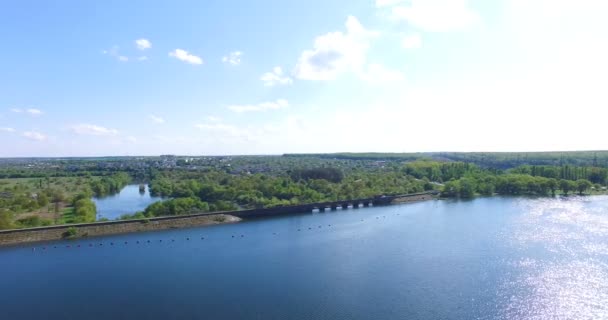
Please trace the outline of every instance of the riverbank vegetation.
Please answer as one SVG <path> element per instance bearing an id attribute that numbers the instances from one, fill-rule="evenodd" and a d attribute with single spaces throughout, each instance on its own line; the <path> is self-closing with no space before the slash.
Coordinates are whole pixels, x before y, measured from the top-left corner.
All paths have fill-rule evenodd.
<path id="1" fill-rule="evenodd" d="M 604 193 L 608 182 L 608 151 L 567 153 L 410 153 L 406 154 L 352 153 L 305 155 L 223 157 L 181 157 L 171 156 L 82 159 L 0 159 L 0 229 L 19 228 L 57 224 L 90 222 L 96 220 L 96 208 L 91 198 L 114 194 L 132 181 L 147 181 L 153 195 L 166 197 L 165 201 L 154 203 L 143 211 L 121 218 L 129 219 L 254 208 L 262 208 L 371 197 L 381 195 L 414 193 L 431 190 L 439 190 L 442 197 L 470 198 L 479 195 L 523 195 L 544 196 Z"/>
<path id="2" fill-rule="evenodd" d="M 406 172 L 418 178 L 424 178 L 439 182 L 445 182 L 441 192 L 443 197 L 453 197 L 470 198 L 476 195 L 517 195 L 554 196 L 559 192 L 564 195 L 576 192 L 581 195 L 591 190 L 598 192 L 604 190 L 607 182 L 608 172 L 607 168 L 589 167 L 579 167 L 567 165 L 563 166 L 533 166 L 527 165 L 518 167 L 505 171 L 492 168 L 483 169 L 473 164 L 460 162 L 416 161 L 405 165 Z"/>
<path id="3" fill-rule="evenodd" d="M 121 190 L 132 178 L 127 174 L 120 172 L 100 177 L 85 176 L 79 177 L 70 177 L 20 178 L 0 179 L 0 219 L 10 221 L 10 223 L 0 223 L 2 229 L 46 226 L 55 224 L 91 222 L 96 220 L 95 204 L 91 201 L 91 196 L 103 196 L 115 193 Z"/>

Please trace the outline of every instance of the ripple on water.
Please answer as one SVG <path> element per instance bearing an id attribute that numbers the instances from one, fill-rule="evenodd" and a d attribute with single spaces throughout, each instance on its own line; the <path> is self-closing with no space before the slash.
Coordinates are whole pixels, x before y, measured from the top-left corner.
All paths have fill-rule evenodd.
<path id="1" fill-rule="evenodd" d="M 501 307 L 500 317 L 506 319 L 604 319 L 608 317 L 608 197 L 599 197 L 582 197 L 522 200 L 517 204 L 526 212 L 516 218 L 514 230 L 505 238 L 520 251 L 522 256 L 530 255 L 536 258 L 522 258 L 512 263 L 519 272 L 504 276 L 503 284 L 498 293 L 499 301 L 508 302 Z"/>
<path id="2" fill-rule="evenodd" d="M 499 314 L 501 318 L 510 319 L 608 319 L 608 265 L 592 260 L 545 264 L 522 262 L 522 274 L 516 280 L 505 282 L 500 294 L 500 300 L 508 302 Z"/>

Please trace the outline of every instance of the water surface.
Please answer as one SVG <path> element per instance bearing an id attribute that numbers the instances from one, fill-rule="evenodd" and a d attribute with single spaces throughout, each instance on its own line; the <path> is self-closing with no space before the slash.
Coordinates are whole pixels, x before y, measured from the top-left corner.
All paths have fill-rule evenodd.
<path id="1" fill-rule="evenodd" d="M 132 184 L 124 187 L 119 193 L 112 195 L 99 198 L 95 197 L 92 199 L 96 205 L 98 219 L 105 218 L 112 220 L 116 219 L 125 214 L 132 214 L 139 211 L 142 211 L 154 202 L 161 201 L 162 197 L 155 197 L 150 194 L 148 185 L 142 193 L 138 184 Z"/>
<path id="2" fill-rule="evenodd" d="M 468 201 L 434 201 L 386 207 L 366 208 L 256 220 L 237 224 L 106 237 L 68 242 L 59 242 L 0 249 L 0 261 L 4 275 L 0 279 L 0 299 L 5 319 L 56 319 L 75 318 L 98 319 L 464 319 L 599 319 L 608 317 L 608 197 L 557 199 L 485 198 Z"/>

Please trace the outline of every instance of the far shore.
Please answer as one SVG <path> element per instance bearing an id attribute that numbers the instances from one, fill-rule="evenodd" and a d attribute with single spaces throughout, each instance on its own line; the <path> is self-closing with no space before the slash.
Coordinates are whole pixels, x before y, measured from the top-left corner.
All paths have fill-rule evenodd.
<path id="1" fill-rule="evenodd" d="M 349 204 L 359 206 L 367 206 L 371 203 L 378 205 L 400 204 L 410 202 L 416 202 L 435 199 L 438 193 L 430 192 L 353 200 L 347 200 L 323 203 L 298 205 L 283 207 L 266 208 L 224 212 L 203 213 L 190 215 L 158 217 L 143 219 L 108 221 L 80 224 L 59 225 L 24 229 L 0 230 L 0 246 L 13 245 L 27 243 L 75 239 L 108 235 L 193 227 L 231 223 L 236 223 L 248 218 L 253 218 L 267 216 L 273 216 L 309 212 L 314 210 L 336 209 L 339 205 L 346 209 Z"/>

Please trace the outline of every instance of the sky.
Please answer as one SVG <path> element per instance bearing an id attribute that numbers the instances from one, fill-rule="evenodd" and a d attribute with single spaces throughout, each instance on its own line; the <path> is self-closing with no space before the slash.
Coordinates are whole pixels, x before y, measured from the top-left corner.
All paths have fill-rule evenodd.
<path id="1" fill-rule="evenodd" d="M 608 73 L 608 2 L 601 0 L 322 0 L 293 1 L 269 0 L 245 1 L 212 0 L 200 1 L 76 1 L 2 0 L 0 10 L 0 157 L 157 155 L 161 154 L 206 155 L 352 152 L 511 151 L 586 150 L 608 149 L 604 133 L 608 103 L 607 77 Z"/>

